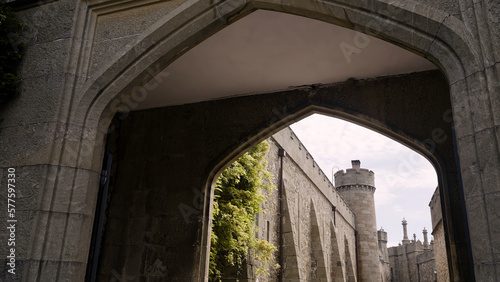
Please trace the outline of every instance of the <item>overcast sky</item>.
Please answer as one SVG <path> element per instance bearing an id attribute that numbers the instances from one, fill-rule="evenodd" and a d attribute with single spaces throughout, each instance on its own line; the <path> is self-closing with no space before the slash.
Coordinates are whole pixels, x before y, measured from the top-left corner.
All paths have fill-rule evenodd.
<path id="1" fill-rule="evenodd" d="M 388 232 L 388 246 L 396 246 L 403 238 L 402 222 L 403 216 L 408 222 L 408 234 L 411 240 L 416 232 L 417 239 L 423 241 L 422 231 L 424 227 L 428 230 L 430 241 L 432 229 L 430 215 L 429 203 L 437 184 L 437 175 L 430 162 L 420 155 L 408 148 L 386 137 L 367 129 L 345 121 L 321 115 L 315 114 L 290 126 L 324 172 L 330 179 L 333 172 L 351 167 L 351 160 L 361 160 L 361 168 L 366 168 L 375 172 L 375 201 L 378 230 L 382 227 Z"/>

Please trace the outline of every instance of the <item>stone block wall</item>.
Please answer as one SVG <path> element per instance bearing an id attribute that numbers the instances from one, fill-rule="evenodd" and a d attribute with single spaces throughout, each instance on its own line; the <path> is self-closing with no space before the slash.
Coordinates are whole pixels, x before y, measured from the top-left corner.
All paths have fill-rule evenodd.
<path id="1" fill-rule="evenodd" d="M 434 248 L 435 260 L 437 275 L 437 280 L 440 282 L 446 282 L 450 281 L 447 256 L 446 255 L 446 248 L 444 238 L 444 232 L 443 227 L 441 222 L 433 229 L 434 243 Z"/>
<path id="2" fill-rule="evenodd" d="M 389 248 L 389 258 L 391 269 L 391 281 L 400 282 L 405 281 L 409 281 L 408 269 L 408 262 L 404 253 L 402 246 L 397 247 L 393 247 Z"/>
<path id="3" fill-rule="evenodd" d="M 417 262 L 416 260 L 417 268 L 417 280 L 415 281 L 422 282 L 434 282 L 439 281 L 435 272 L 436 268 L 435 254 L 431 250 L 427 250 L 421 254 L 417 256 Z"/>
<path id="4" fill-rule="evenodd" d="M 355 217 L 340 195 L 335 191 L 334 186 L 314 161 L 310 154 L 291 129 L 286 128 L 267 139 L 271 146 L 268 155 L 268 170 L 274 175 L 273 184 L 278 188 L 279 182 L 280 160 L 278 154 L 279 148 L 283 148 L 286 153 L 283 162 L 283 174 L 285 194 L 284 217 L 284 277 L 286 281 L 347 281 L 348 277 L 355 280 L 356 267 L 355 248 Z M 257 216 L 258 238 L 268 240 L 277 246 L 278 242 L 279 215 L 278 189 L 266 193 L 267 200 L 262 204 L 264 210 Z M 279 261 L 276 254 L 275 260 L 268 268 L 269 276 L 256 275 L 255 271 L 259 264 L 251 261 L 249 269 L 251 281 L 277 281 L 277 272 L 274 266 Z"/>

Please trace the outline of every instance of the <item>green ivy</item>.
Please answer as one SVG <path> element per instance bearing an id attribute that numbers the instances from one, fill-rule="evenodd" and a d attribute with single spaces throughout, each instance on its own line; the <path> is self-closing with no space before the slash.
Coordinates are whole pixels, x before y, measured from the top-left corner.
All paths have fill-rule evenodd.
<path id="1" fill-rule="evenodd" d="M 235 266 L 241 269 L 250 248 L 255 260 L 263 262 L 263 266 L 258 269 L 258 273 L 265 273 L 265 269 L 277 248 L 266 241 L 255 238 L 256 229 L 255 224 L 256 216 L 261 210 L 261 204 L 265 198 L 262 193 L 262 188 L 268 191 L 274 188 L 271 184 L 271 174 L 266 170 L 267 166 L 266 156 L 270 145 L 266 142 L 262 142 L 241 157 L 222 173 L 216 183 L 212 223 L 210 262 L 210 281 L 222 281 L 223 270 L 230 266 Z"/>
<path id="2" fill-rule="evenodd" d="M 2 2 L 0 2 L 0 105 L 2 105 L 9 100 L 19 94 L 19 87 L 21 80 L 17 74 L 17 70 L 21 62 L 24 51 L 24 44 L 21 39 L 21 33 L 24 25 L 16 16 L 12 9 Z"/>

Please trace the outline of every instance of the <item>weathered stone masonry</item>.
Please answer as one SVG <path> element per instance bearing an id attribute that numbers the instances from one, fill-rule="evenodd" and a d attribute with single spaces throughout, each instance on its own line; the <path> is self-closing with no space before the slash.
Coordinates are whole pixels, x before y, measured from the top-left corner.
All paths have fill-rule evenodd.
<path id="1" fill-rule="evenodd" d="M 280 148 L 285 150 L 286 154 L 283 165 L 283 175 L 285 192 L 284 231 L 284 281 L 354 281 L 357 265 L 355 254 L 355 216 L 336 190 L 328 178 L 319 167 L 302 143 L 289 128 L 285 128 L 267 140 L 271 146 L 268 156 L 268 170 L 276 177 L 272 180 L 275 186 L 279 186 L 280 163 L 278 153 Z M 258 215 L 257 222 L 259 228 L 258 237 L 267 240 L 277 246 L 279 242 L 278 237 L 279 212 L 278 203 L 279 199 L 278 190 L 274 190 L 267 196 L 267 200 L 263 204 L 264 212 Z M 272 275 L 268 277 L 253 277 L 253 279 L 259 278 L 259 281 L 277 281 L 277 274 L 272 263 L 268 270 Z M 277 256 L 275 263 L 279 262 Z"/>

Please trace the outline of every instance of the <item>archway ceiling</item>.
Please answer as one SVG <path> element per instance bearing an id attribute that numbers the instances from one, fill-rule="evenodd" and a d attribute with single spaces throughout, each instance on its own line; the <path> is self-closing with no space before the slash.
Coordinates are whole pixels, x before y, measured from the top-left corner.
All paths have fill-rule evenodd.
<path id="1" fill-rule="evenodd" d="M 222 98 L 232 96 L 262 93 L 304 85 L 341 82 L 351 78 L 358 79 L 436 69 L 434 65 L 425 59 L 399 47 L 373 37 L 363 37 L 370 38 L 368 42 L 351 30 L 323 22 L 288 14 L 262 10 L 258 10 L 225 28 L 192 49 L 164 69 L 156 81 L 161 81 L 160 85 L 149 91 L 145 100 L 140 104 L 139 109 L 185 104 Z M 346 56 L 341 48 L 341 43 L 346 49 L 355 47 L 353 55 Z"/>

